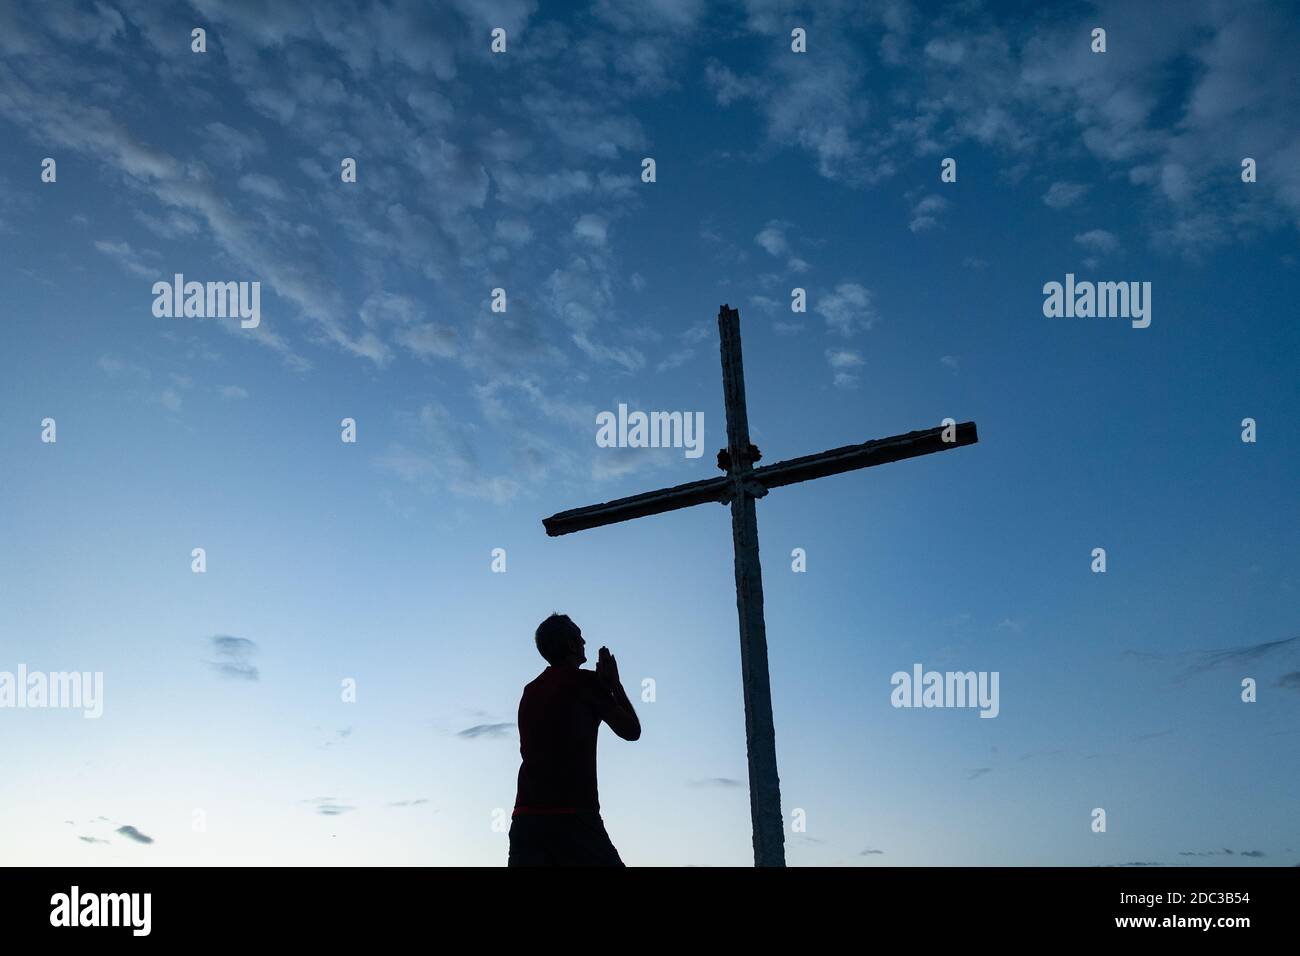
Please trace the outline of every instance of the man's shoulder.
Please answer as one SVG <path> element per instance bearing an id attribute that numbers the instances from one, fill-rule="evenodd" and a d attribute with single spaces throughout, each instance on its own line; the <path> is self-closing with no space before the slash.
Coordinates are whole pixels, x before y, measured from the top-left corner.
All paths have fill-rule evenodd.
<path id="1" fill-rule="evenodd" d="M 553 666 L 548 666 L 536 677 L 525 686 L 525 690 L 536 687 L 565 686 L 579 686 L 584 687 L 593 686 L 599 683 L 599 678 L 595 671 L 576 668 L 560 668 Z"/>
<path id="2" fill-rule="evenodd" d="M 525 686 L 524 692 L 535 689 L 545 689 L 590 691 L 599 691 L 603 689 L 603 684 L 599 675 L 593 670 L 577 668 L 560 668 L 549 666 Z"/>
<path id="3" fill-rule="evenodd" d="M 526 684 L 524 688 L 524 693 L 546 687 L 552 683 L 552 673 L 555 668 L 547 667 L 533 679 Z"/>

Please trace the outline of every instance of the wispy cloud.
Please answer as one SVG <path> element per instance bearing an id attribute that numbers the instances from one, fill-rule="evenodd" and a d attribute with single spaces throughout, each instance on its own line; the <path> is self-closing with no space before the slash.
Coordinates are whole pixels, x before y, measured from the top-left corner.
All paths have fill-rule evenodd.
<path id="1" fill-rule="evenodd" d="M 1202 673 L 1221 668 L 1237 668 L 1267 662 L 1284 656 L 1289 652 L 1300 650 L 1300 635 L 1290 638 L 1224 649 L 1167 653 L 1158 653 L 1130 650 L 1123 652 L 1126 657 L 1147 663 L 1172 665 L 1179 668 L 1175 680 L 1181 682 Z"/>
<path id="2" fill-rule="evenodd" d="M 323 816 L 339 816 L 355 810 L 354 806 L 343 803 L 334 797 L 318 797 L 302 801 L 311 805 L 316 813 Z"/>
<path id="3" fill-rule="evenodd" d="M 152 844 L 155 842 L 153 838 L 143 833 L 132 825 L 124 825 L 117 828 L 115 832 L 134 842 L 141 844 Z"/>
<path id="4" fill-rule="evenodd" d="M 499 722 L 474 725 L 457 732 L 458 737 L 469 740 L 480 739 L 497 739 L 509 737 L 516 724 L 512 722 Z"/>
<path id="5" fill-rule="evenodd" d="M 260 679 L 259 669 L 248 660 L 257 650 L 257 644 L 249 639 L 226 635 L 215 635 L 209 638 L 211 649 L 218 660 L 207 662 L 221 677 L 234 680 L 256 681 Z"/>
<path id="6" fill-rule="evenodd" d="M 1074 236 L 1074 242 L 1097 255 L 1105 255 L 1116 251 L 1119 247 L 1119 239 L 1112 233 L 1103 229 L 1093 229 Z"/>
<path id="7" fill-rule="evenodd" d="M 1077 203 L 1088 191 L 1090 187 L 1085 184 L 1067 181 L 1053 182 L 1043 197 L 1043 202 L 1052 209 L 1064 209 Z"/>
<path id="8" fill-rule="evenodd" d="M 159 273 L 158 268 L 147 265 L 144 260 L 142 254 L 133 249 L 129 243 L 123 240 L 99 240 L 94 243 L 96 250 L 110 257 L 125 269 L 135 275 L 147 278 L 157 278 Z"/>

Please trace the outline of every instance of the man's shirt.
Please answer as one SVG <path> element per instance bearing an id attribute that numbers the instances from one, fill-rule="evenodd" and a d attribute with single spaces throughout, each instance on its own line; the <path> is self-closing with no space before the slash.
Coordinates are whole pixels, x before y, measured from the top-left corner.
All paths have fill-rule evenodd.
<path id="1" fill-rule="evenodd" d="M 599 810 L 596 758 L 597 739 L 600 722 L 614 705 L 614 698 L 594 671 L 550 666 L 524 688 L 518 711 L 518 724 L 522 762 L 519 773 L 515 813 L 560 813 L 586 811 L 595 812 Z"/>

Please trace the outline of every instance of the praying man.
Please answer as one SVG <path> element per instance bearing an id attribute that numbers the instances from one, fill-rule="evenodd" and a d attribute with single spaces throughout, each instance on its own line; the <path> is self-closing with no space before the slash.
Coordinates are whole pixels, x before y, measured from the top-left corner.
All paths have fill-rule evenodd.
<path id="1" fill-rule="evenodd" d="M 549 666 L 524 688 L 518 711 L 518 725 L 522 760 L 509 840 L 508 866 L 624 866 L 606 831 L 599 813 L 596 752 L 598 731 L 602 720 L 622 739 L 635 742 L 641 734 L 640 722 L 619 680 L 617 662 L 606 646 L 600 648 L 595 671 L 579 668 L 587 659 L 581 629 L 566 615 L 552 614 L 535 629 L 535 645 Z"/>

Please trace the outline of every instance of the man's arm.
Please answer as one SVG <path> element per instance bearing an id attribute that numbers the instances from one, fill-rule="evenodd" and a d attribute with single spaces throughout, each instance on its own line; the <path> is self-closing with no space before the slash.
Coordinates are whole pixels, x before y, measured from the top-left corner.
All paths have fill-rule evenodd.
<path id="1" fill-rule="evenodd" d="M 610 702 L 602 716 L 605 721 L 618 736 L 629 741 L 638 740 L 641 734 L 641 727 L 637 715 L 620 682 L 616 660 L 606 647 L 601 647 L 598 656 L 596 673 L 601 683 L 610 695 Z"/>

